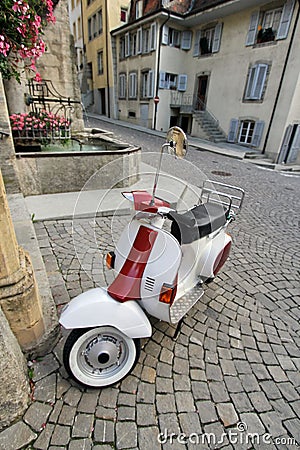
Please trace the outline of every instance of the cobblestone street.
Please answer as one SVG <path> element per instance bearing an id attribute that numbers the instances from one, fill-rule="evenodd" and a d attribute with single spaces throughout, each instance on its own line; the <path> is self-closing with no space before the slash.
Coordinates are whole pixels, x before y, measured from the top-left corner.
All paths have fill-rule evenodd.
<path id="1" fill-rule="evenodd" d="M 62 363 L 63 336 L 51 354 L 33 362 L 34 400 L 22 420 L 1 434 L 7 444 L 2 448 L 16 450 L 20 437 L 31 444 L 24 448 L 81 450 L 94 449 L 138 449 L 142 450 L 171 449 L 296 449 L 300 441 L 300 255 L 299 222 L 300 177 L 262 169 L 250 163 L 190 148 L 187 159 L 202 170 L 208 178 L 242 187 L 246 193 L 245 202 L 240 216 L 230 226 L 229 231 L 233 238 L 233 248 L 229 260 L 214 282 L 205 287 L 205 294 L 185 318 L 177 339 L 173 340 L 174 328 L 163 322 L 153 321 L 153 336 L 144 341 L 139 361 L 132 374 L 115 386 L 103 390 L 85 389 L 69 380 Z M 122 216 L 40 222 L 34 224 L 55 301 L 59 309 L 73 297 L 95 286 L 106 286 L 111 280 L 112 274 L 106 270 L 102 255 L 113 248 L 111 235 L 113 228 L 114 238 L 122 229 L 130 216 Z M 91 125 L 111 129 L 119 139 L 142 146 L 142 152 L 159 151 L 162 139 L 94 120 Z"/>

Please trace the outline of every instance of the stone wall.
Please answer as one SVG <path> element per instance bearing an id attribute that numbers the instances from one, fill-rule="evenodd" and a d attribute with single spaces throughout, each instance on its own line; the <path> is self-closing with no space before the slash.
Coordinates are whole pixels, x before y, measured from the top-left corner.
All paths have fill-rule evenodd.
<path id="1" fill-rule="evenodd" d="M 122 180 L 116 187 L 122 187 L 127 186 L 137 181 L 137 176 L 140 158 L 140 151 L 136 147 L 130 150 L 121 150 L 113 152 L 105 152 L 101 153 L 85 152 L 77 153 L 76 157 L 73 153 L 37 153 L 33 154 L 23 153 L 17 155 L 17 163 L 22 191 L 25 196 L 31 195 L 48 194 L 63 192 L 73 192 L 81 190 L 92 176 L 103 167 L 113 161 L 116 163 L 111 165 L 109 170 L 101 171 L 101 177 L 97 177 L 97 185 L 91 189 L 104 189 L 111 188 L 114 180 Z M 123 158 L 124 155 L 130 155 L 130 158 Z"/>

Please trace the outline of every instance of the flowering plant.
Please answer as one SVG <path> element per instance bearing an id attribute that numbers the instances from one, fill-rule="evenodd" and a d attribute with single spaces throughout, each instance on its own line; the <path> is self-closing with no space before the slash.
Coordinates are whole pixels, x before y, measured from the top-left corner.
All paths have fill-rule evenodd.
<path id="1" fill-rule="evenodd" d="M 43 137 L 47 138 L 52 136 L 56 133 L 61 133 L 62 130 L 65 131 L 69 129 L 71 121 L 62 116 L 43 110 L 38 113 L 34 112 L 18 114 L 11 114 L 10 119 L 13 134 L 22 137 Z"/>
<path id="2" fill-rule="evenodd" d="M 18 81 L 20 76 L 19 69 L 19 62 L 25 59 L 25 68 L 29 69 L 36 73 L 36 80 L 40 82 L 40 77 L 36 68 L 36 61 L 45 51 L 46 47 L 42 38 L 43 28 L 50 22 L 54 23 L 55 19 L 53 12 L 54 4 L 58 0 L 1 0 L 0 11 L 0 71 L 3 77 L 8 79 L 14 76 Z"/>

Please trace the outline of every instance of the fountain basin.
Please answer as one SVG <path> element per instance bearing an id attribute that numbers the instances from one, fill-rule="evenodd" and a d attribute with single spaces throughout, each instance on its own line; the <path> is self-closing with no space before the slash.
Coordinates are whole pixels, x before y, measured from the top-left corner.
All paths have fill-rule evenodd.
<path id="1" fill-rule="evenodd" d="M 51 144 L 51 146 L 41 146 L 41 151 L 31 151 L 27 147 L 26 151 L 16 153 L 17 168 L 22 191 L 25 196 L 80 191 L 88 180 L 100 169 L 107 165 L 107 170 L 101 170 L 101 177 L 95 177 L 96 182 L 93 189 L 107 189 L 112 187 L 112 180 L 118 180 L 114 187 L 127 187 L 138 181 L 138 177 L 141 153 L 140 147 L 135 147 L 114 139 L 110 135 L 84 133 L 76 136 L 76 140 L 72 140 L 72 147 L 68 145 Z M 115 164 L 109 164 L 114 160 Z"/>

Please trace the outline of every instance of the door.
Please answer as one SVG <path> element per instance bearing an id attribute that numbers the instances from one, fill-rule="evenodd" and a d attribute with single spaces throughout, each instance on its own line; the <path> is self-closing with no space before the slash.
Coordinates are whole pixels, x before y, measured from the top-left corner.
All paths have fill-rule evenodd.
<path id="1" fill-rule="evenodd" d="M 149 105 L 147 104 L 140 104 L 140 125 L 144 127 L 148 127 L 148 121 Z"/>
<path id="2" fill-rule="evenodd" d="M 198 77 L 197 97 L 196 108 L 196 110 L 204 110 L 205 108 L 207 93 L 208 81 L 208 77 L 207 75 L 203 75 Z"/>

